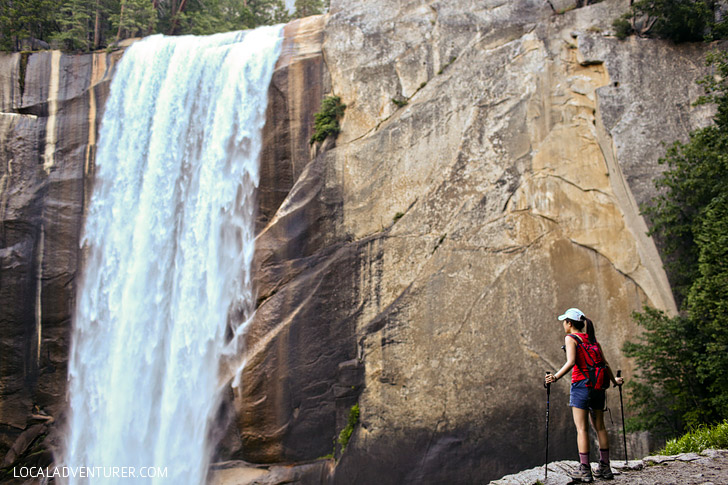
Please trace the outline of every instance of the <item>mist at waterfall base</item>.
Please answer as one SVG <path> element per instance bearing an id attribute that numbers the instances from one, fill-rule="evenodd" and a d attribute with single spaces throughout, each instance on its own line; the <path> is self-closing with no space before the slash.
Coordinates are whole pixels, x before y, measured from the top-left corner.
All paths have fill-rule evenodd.
<path id="1" fill-rule="evenodd" d="M 114 77 L 101 124 L 94 185 L 83 232 L 84 268 L 77 295 L 69 370 L 69 425 L 61 463 L 70 470 L 99 470 L 94 479 L 70 477 L 67 483 L 155 483 L 204 484 L 211 454 L 211 427 L 225 380 L 221 378 L 221 366 L 239 352 L 239 339 L 255 305 L 250 282 L 254 242 L 255 190 L 258 183 L 258 162 L 270 80 L 281 46 L 281 26 L 202 37 L 149 37 L 133 44 L 124 54 Z M 114 467 L 135 472 L 137 479 L 111 475 Z M 140 474 L 159 475 L 155 478 L 140 478 Z"/>

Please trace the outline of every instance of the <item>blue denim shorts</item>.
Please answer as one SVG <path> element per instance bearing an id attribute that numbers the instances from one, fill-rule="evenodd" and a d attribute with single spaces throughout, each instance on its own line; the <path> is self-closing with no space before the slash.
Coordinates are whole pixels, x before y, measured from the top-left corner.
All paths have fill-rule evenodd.
<path id="1" fill-rule="evenodd" d="M 605 410 L 605 390 L 596 390 L 586 387 L 586 380 L 581 380 L 571 384 L 570 397 L 569 406 L 587 410 Z"/>

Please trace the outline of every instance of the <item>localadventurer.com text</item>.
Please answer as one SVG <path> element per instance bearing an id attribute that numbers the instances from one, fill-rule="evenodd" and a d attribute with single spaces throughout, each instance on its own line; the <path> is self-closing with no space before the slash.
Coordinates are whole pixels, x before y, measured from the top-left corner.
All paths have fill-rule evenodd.
<path id="1" fill-rule="evenodd" d="M 63 478 L 167 478 L 167 467 L 137 467 L 116 466 L 106 467 L 74 467 L 60 466 L 58 467 L 13 467 L 14 478 L 41 478 L 45 477 L 52 478 L 56 477 Z"/>

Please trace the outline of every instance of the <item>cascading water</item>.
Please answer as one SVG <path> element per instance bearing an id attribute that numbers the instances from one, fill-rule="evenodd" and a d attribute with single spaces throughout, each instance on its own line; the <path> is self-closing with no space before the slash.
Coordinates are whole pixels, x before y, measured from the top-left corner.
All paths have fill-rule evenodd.
<path id="1" fill-rule="evenodd" d="M 254 244 L 254 191 L 258 182 L 258 162 L 270 80 L 280 49 L 280 26 L 204 37 L 148 37 L 127 49 L 114 77 L 104 113 L 97 155 L 96 176 L 82 243 L 87 255 L 78 295 L 69 368 L 70 427 L 62 461 L 71 473 L 96 472 L 95 479 L 69 477 L 69 483 L 129 483 L 129 477 L 113 476 L 114 467 L 158 477 L 140 480 L 146 483 L 204 484 L 208 467 L 210 425 L 219 402 L 221 358 L 231 344 L 225 339 L 238 334 L 253 309 L 250 269 Z"/>

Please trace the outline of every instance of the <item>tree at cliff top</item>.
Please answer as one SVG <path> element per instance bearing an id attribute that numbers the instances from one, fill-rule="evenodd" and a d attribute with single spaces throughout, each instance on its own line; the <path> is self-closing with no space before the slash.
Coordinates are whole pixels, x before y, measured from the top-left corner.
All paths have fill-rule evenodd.
<path id="1" fill-rule="evenodd" d="M 155 28 L 157 20 L 157 13 L 153 4 L 146 0 L 122 0 L 120 6 L 118 14 L 114 13 L 111 17 L 112 25 L 117 29 L 116 39 L 141 36 L 153 32 Z"/>
<path id="2" fill-rule="evenodd" d="M 287 22 L 289 18 L 283 0 L 4 0 L 0 5 L 0 49 L 20 51 L 23 39 L 32 38 L 55 43 L 60 47 L 72 51 L 87 51 L 106 46 L 125 38 L 142 36 L 155 33 L 178 34 L 209 34 L 226 31 L 250 29 L 258 26 Z"/>
<path id="3" fill-rule="evenodd" d="M 698 103 L 713 102 L 717 107 L 714 125 L 692 132 L 687 143 L 674 142 L 661 162 L 669 167 L 655 183 L 661 192 L 644 211 L 652 223 L 652 232 L 662 243 L 662 249 L 668 260 L 668 269 L 681 310 L 680 315 L 673 318 L 653 309 L 635 316 L 645 331 L 637 342 L 629 342 L 624 346 L 625 355 L 636 358 L 639 378 L 631 386 L 633 402 L 638 413 L 632 421 L 633 429 L 650 429 L 664 435 L 674 435 L 702 423 L 715 423 L 728 416 L 728 275 L 728 52 L 711 53 L 707 59 L 717 72 L 701 81 L 707 92 Z"/>
<path id="4" fill-rule="evenodd" d="M 669 39 L 675 42 L 685 42 L 720 39 L 728 36 L 728 27 L 724 20 L 720 1 L 714 0 L 642 0 L 631 3 L 629 12 L 617 19 L 613 23 L 617 36 L 622 39 L 632 34 L 643 36 L 652 36 Z"/>
<path id="5" fill-rule="evenodd" d="M 322 14 L 328 6 L 328 0 L 325 5 L 323 0 L 296 0 L 294 5 L 295 9 L 294 18 L 300 18 L 309 16 Z"/>
<path id="6" fill-rule="evenodd" d="M 7 50 L 21 50 L 21 40 L 28 38 L 48 39 L 51 34 L 60 30 L 56 18 L 60 12 L 57 0 L 3 0 L 0 4 L 0 48 Z"/>
<path id="7" fill-rule="evenodd" d="M 171 18 L 163 23 L 169 25 L 168 30 L 178 34 L 189 33 L 199 35 L 204 35 L 219 32 L 250 29 L 262 25 L 270 25 L 287 22 L 289 18 L 283 0 L 206 0 L 204 4 L 198 1 L 190 8 L 179 15 L 176 23 Z"/>

